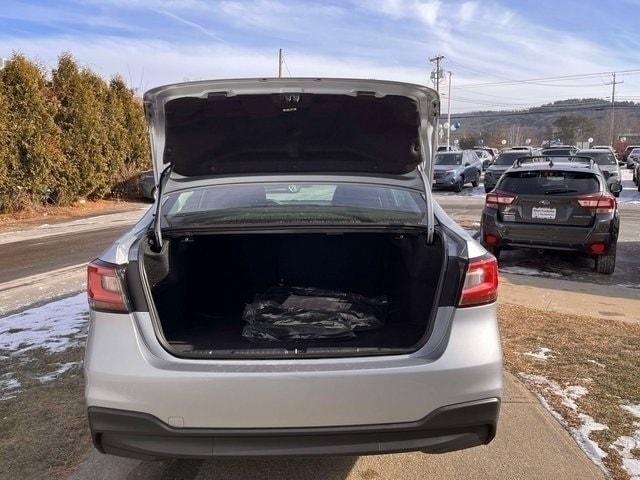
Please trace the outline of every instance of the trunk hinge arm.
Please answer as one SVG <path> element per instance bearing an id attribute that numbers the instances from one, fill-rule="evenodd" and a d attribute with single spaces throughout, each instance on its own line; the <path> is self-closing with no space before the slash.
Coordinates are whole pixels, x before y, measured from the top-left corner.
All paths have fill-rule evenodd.
<path id="1" fill-rule="evenodd" d="M 161 221 L 160 217 L 161 213 L 162 197 L 163 190 L 166 184 L 172 169 L 172 164 L 170 164 L 161 172 L 156 189 L 155 209 L 153 223 L 153 237 L 152 250 L 157 253 L 161 251 L 163 244 L 161 228 Z"/>
<path id="2" fill-rule="evenodd" d="M 423 163 L 418 168 L 418 170 L 424 186 L 425 194 L 424 198 L 426 207 L 427 219 L 428 223 L 427 230 L 427 241 L 429 244 L 432 243 L 434 234 L 434 224 L 435 220 L 434 216 L 431 192 L 431 182 L 427 181 L 427 176 L 424 170 Z"/>

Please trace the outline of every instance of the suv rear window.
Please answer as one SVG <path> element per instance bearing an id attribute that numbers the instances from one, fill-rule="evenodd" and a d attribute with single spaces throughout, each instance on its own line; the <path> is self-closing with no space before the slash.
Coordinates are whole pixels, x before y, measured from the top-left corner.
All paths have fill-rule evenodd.
<path id="1" fill-rule="evenodd" d="M 420 193 L 412 190 L 375 185 L 339 183 L 310 184 L 261 183 L 253 184 L 212 186 L 169 194 L 163 206 L 163 220 L 170 226 L 229 223 L 276 223 L 283 222 L 292 223 L 306 222 L 422 224 L 425 218 L 426 206 Z"/>
<path id="2" fill-rule="evenodd" d="M 462 159 L 463 155 L 460 151 L 456 153 L 438 153 L 435 157 L 435 165 L 462 165 Z"/>
<path id="3" fill-rule="evenodd" d="M 573 155 L 575 151 L 572 149 L 547 149 L 542 151 L 542 155 L 551 156 L 569 156 Z"/>
<path id="4" fill-rule="evenodd" d="M 495 161 L 494 160 L 494 165 L 512 165 L 516 159 L 524 157 L 529 157 L 530 155 L 527 151 L 523 151 L 521 152 L 515 152 L 503 153 L 499 154 Z"/>
<path id="5" fill-rule="evenodd" d="M 548 170 L 534 170 L 532 171 L 510 172 L 503 176 L 497 185 L 496 190 L 523 195 L 582 195 L 600 192 L 600 184 L 596 176 L 588 172 Z"/>
<path id="6" fill-rule="evenodd" d="M 607 151 L 603 151 L 601 152 L 580 152 L 579 155 L 582 156 L 586 156 L 591 158 L 599 165 L 617 165 L 617 162 L 613 154 Z"/>

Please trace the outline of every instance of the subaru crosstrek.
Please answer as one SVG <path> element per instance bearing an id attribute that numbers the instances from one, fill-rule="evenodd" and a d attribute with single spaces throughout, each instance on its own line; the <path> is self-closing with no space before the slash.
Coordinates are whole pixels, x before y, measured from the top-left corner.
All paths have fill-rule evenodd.
<path id="1" fill-rule="evenodd" d="M 156 88 L 144 94 L 144 104 L 150 128 L 156 183 L 155 204 L 142 220 L 87 267 L 91 321 L 85 361 L 87 414 L 94 444 L 101 452 L 138 458 L 342 454 L 363 454 L 406 451 L 444 452 L 489 443 L 496 432 L 502 385 L 501 349 L 496 319 L 497 266 L 495 258 L 456 225 L 432 199 L 430 179 L 440 103 L 436 92 L 423 86 L 381 81 L 326 79 L 258 79 L 184 83 Z"/>
<path id="2" fill-rule="evenodd" d="M 616 199 L 611 192 L 620 192 L 620 184 L 613 184 L 609 187 L 597 163 L 588 157 L 573 156 L 561 157 L 542 157 L 519 158 L 511 168 L 504 173 L 493 191 L 487 194 L 481 221 L 481 242 L 498 258 L 502 249 L 527 248 L 573 251 L 595 258 L 595 271 L 607 274 L 613 273 L 615 268 L 617 237 L 619 232 L 619 216 Z"/>

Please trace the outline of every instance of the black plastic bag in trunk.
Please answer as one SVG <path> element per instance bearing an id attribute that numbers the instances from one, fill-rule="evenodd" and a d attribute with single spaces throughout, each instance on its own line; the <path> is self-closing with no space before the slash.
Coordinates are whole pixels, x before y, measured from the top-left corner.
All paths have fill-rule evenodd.
<path id="1" fill-rule="evenodd" d="M 357 331 L 371 330 L 383 327 L 387 311 L 388 302 L 386 296 L 381 296 L 372 298 L 358 294 L 313 288 L 297 287 L 273 287 L 263 294 L 256 294 L 254 301 L 246 306 L 243 313 L 243 320 L 247 323 L 242 332 L 243 337 L 253 340 L 270 340 L 275 341 L 305 339 L 316 339 L 355 338 Z"/>

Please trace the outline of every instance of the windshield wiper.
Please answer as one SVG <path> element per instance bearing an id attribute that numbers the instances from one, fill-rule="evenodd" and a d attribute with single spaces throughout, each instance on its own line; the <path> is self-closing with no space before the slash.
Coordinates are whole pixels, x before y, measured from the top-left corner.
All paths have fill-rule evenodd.
<path id="1" fill-rule="evenodd" d="M 160 218 L 161 208 L 162 192 L 170 175 L 172 168 L 172 164 L 170 164 L 161 172 L 158 183 L 156 187 L 156 200 L 153 224 L 153 231 L 154 233 L 153 244 L 150 248 L 157 253 L 161 251 L 163 244 L 161 229 L 161 222 Z"/>

